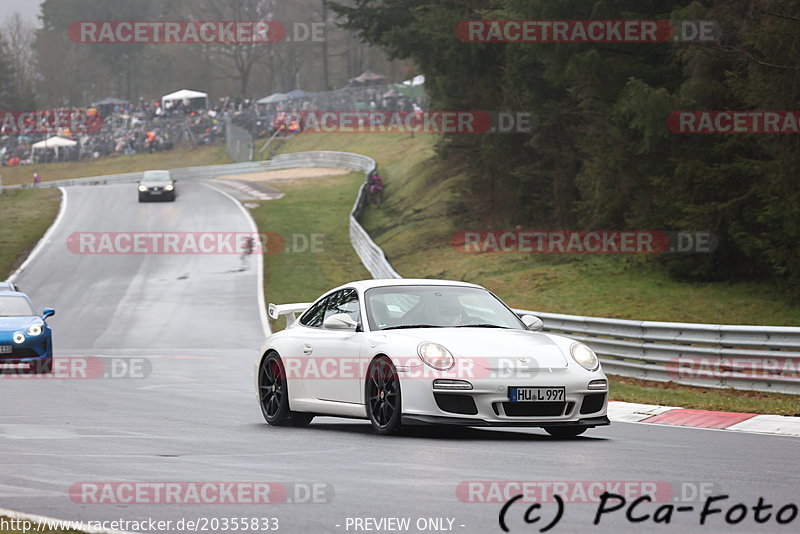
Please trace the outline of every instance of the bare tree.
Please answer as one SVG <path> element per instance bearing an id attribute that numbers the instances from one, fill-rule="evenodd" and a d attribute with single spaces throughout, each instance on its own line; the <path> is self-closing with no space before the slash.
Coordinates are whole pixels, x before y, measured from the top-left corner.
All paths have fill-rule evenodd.
<path id="1" fill-rule="evenodd" d="M 245 97 L 248 93 L 249 85 L 254 66 L 269 54 L 269 46 L 258 42 L 252 43 L 216 43 L 207 45 L 206 49 L 212 60 L 214 67 L 227 77 L 238 81 L 240 95 Z M 206 0 L 197 14 L 210 20 L 227 21 L 264 21 L 271 20 L 273 16 L 276 2 L 272 0 Z"/>
<path id="2" fill-rule="evenodd" d="M 16 11 L 6 18 L 0 31 L 4 38 L 6 47 L 7 60 L 11 69 L 10 89 L 16 94 L 19 100 L 16 104 L 21 107 L 34 107 L 34 90 L 37 71 L 33 46 L 35 39 L 35 29 L 32 24 L 25 22 L 18 11 Z"/>

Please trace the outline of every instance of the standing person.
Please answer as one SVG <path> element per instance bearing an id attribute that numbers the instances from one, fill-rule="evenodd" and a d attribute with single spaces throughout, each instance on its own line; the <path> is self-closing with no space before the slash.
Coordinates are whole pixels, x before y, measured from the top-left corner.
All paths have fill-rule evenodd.
<path id="1" fill-rule="evenodd" d="M 370 201 L 374 202 L 376 207 L 380 207 L 382 199 L 383 184 L 380 175 L 376 172 L 370 177 L 369 184 L 369 195 Z"/>
<path id="2" fill-rule="evenodd" d="M 34 173 L 33 178 L 34 176 L 34 186 L 38 186 L 41 182 L 41 176 L 38 174 L 40 173 Z"/>

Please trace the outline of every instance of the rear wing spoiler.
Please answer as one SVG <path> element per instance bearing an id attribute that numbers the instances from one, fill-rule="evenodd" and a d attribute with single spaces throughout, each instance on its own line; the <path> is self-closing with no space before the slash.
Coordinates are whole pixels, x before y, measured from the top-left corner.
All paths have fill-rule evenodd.
<path id="1" fill-rule="evenodd" d="M 298 315 L 299 315 L 309 308 L 314 303 L 295 303 L 280 305 L 270 303 L 268 307 L 268 313 L 269 317 L 276 321 L 281 316 L 286 316 L 286 322 L 287 326 L 291 324 L 296 320 Z"/>

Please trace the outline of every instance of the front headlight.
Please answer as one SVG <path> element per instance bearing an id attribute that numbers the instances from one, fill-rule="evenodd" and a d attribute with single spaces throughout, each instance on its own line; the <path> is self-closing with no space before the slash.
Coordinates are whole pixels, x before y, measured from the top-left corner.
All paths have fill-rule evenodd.
<path id="1" fill-rule="evenodd" d="M 29 327 L 29 328 L 27 332 L 29 336 L 39 336 L 42 332 L 42 325 L 38 324 L 34 324 Z"/>
<path id="2" fill-rule="evenodd" d="M 25 341 L 25 337 L 23 333 L 21 332 L 16 332 L 13 336 L 13 340 L 16 344 L 20 344 L 24 342 Z"/>
<path id="3" fill-rule="evenodd" d="M 590 371 L 595 371 L 599 366 L 599 360 L 593 350 L 587 346 L 581 343 L 575 343 L 570 347 L 570 351 L 573 358 L 579 365 Z"/>
<path id="4" fill-rule="evenodd" d="M 452 368 L 455 364 L 454 356 L 444 347 L 436 343 L 428 342 L 423 342 L 418 347 L 418 356 L 429 366 L 440 371 L 446 371 Z"/>
<path id="5" fill-rule="evenodd" d="M 141 192 L 146 192 L 148 191 L 148 187 L 144 185 L 139 185 L 138 190 Z"/>
<path id="6" fill-rule="evenodd" d="M 167 191 L 172 191 L 174 188 L 174 186 L 170 184 L 166 186 L 165 186 L 164 190 Z"/>

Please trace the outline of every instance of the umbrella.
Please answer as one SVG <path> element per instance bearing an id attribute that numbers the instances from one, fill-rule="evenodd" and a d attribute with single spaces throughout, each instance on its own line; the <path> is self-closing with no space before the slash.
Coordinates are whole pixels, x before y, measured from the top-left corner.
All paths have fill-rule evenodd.
<path id="1" fill-rule="evenodd" d="M 365 71 L 365 72 L 354 78 L 350 80 L 351 83 L 358 84 L 374 84 L 379 83 L 386 79 L 385 76 L 380 75 L 369 71 Z"/>
<path id="2" fill-rule="evenodd" d="M 312 95 L 312 93 L 309 93 L 304 91 L 300 89 L 296 89 L 289 92 L 284 96 L 286 96 L 293 99 L 298 98 L 305 98 Z"/>
<path id="3" fill-rule="evenodd" d="M 108 97 L 92 105 L 95 106 L 101 106 L 122 105 L 126 105 L 130 101 L 112 97 Z"/>
<path id="4" fill-rule="evenodd" d="M 281 93 L 275 93 L 257 101 L 258 104 L 265 104 L 281 102 L 289 99 L 288 95 Z"/>

